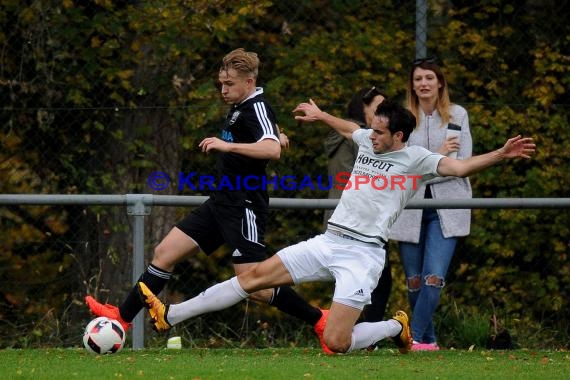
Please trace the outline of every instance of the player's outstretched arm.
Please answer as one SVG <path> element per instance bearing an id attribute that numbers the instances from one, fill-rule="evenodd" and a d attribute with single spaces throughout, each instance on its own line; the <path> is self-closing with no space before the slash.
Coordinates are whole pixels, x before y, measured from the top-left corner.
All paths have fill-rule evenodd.
<path id="1" fill-rule="evenodd" d="M 333 116 L 321 110 L 311 98 L 308 103 L 300 103 L 292 112 L 301 112 L 303 115 L 296 115 L 295 120 L 302 122 L 310 122 L 321 121 L 334 129 L 346 138 L 352 138 L 352 133 L 360 128 L 359 125 L 353 122 Z"/>
<path id="2" fill-rule="evenodd" d="M 520 158 L 530 159 L 534 153 L 536 148 L 532 138 L 519 135 L 508 140 L 503 147 L 494 151 L 485 154 L 474 156 L 464 160 L 458 160 L 447 157 L 441 159 L 438 166 L 438 173 L 443 176 L 450 176 L 465 177 L 478 172 L 498 163 L 505 159 Z"/>

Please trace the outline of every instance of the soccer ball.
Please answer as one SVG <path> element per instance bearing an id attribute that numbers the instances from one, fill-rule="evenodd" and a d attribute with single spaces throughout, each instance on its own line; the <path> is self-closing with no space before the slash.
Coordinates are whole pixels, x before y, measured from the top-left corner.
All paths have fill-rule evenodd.
<path id="1" fill-rule="evenodd" d="M 117 352 L 122 349 L 125 342 L 125 331 L 118 321 L 104 317 L 99 317 L 94 319 L 86 326 L 83 337 L 83 343 L 85 348 L 90 352 L 96 354 L 108 354 Z"/>

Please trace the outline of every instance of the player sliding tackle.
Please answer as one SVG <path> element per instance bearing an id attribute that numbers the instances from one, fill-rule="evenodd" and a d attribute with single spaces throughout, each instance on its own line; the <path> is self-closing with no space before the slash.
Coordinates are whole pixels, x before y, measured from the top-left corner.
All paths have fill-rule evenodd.
<path id="1" fill-rule="evenodd" d="M 406 141 L 416 125 L 415 118 L 408 110 L 393 102 L 385 101 L 378 107 L 370 129 L 361 129 L 357 124 L 326 114 L 311 100 L 297 106 L 294 111 L 302 113 L 296 119 L 305 122 L 324 122 L 347 138 L 352 138 L 359 146 L 358 156 L 362 158 L 356 161 L 353 171 L 370 177 L 413 174 L 419 176 L 417 188 L 410 186 L 378 191 L 371 186 L 345 189 L 329 222 L 327 231 L 313 238 L 283 249 L 250 270 L 207 289 L 199 295 L 180 304 L 165 305 L 140 282 L 139 289 L 152 318 L 155 330 L 165 330 L 186 319 L 234 305 L 258 290 L 313 281 L 335 281 L 334 295 L 324 332 L 324 341 L 332 352 L 345 353 L 364 348 L 391 336 L 402 353 L 408 352 L 411 342 L 407 315 L 400 310 L 388 321 L 356 323 L 364 306 L 370 302 L 370 293 L 375 288 L 385 262 L 385 244 L 392 224 L 422 183 L 438 176 L 469 176 L 509 158 L 529 158 L 536 150 L 532 138 L 515 137 L 508 140 L 500 149 L 464 160 L 458 160 L 434 153 L 418 146 L 406 147 Z M 388 165 L 371 164 L 380 160 Z"/>

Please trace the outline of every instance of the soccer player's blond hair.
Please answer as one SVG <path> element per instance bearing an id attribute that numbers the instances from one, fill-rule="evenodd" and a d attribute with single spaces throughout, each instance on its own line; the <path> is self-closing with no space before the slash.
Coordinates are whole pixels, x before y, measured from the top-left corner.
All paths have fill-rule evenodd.
<path id="1" fill-rule="evenodd" d="M 244 48 L 239 48 L 232 51 L 226 55 L 223 59 L 223 64 L 219 71 L 227 71 L 232 68 L 236 70 L 240 76 L 246 76 L 251 75 L 256 79 L 258 75 L 260 61 L 257 54 L 253 52 L 246 52 Z"/>

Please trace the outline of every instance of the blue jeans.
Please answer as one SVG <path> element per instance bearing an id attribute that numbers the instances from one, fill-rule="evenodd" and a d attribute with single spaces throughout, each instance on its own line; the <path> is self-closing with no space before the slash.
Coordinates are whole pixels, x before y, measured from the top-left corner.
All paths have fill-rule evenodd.
<path id="1" fill-rule="evenodd" d="M 436 209 L 423 209 L 420 239 L 418 244 L 403 242 L 398 243 L 402 262 L 407 280 L 408 292 L 408 297 L 412 313 L 411 324 L 412 336 L 415 341 L 423 343 L 436 343 L 436 336 L 433 321 L 433 316 L 438 305 L 442 288 L 445 284 L 445 278 L 456 247 L 457 238 L 443 238 L 439 216 Z"/>

